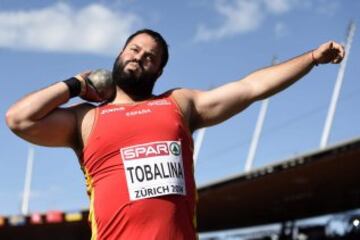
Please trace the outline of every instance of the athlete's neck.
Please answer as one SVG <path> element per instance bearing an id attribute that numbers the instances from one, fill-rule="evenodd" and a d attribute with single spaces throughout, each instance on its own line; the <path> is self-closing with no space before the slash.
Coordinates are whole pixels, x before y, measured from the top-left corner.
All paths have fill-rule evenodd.
<path id="1" fill-rule="evenodd" d="M 143 97 L 145 96 L 139 96 L 131 95 L 127 93 L 118 87 L 116 87 L 116 94 L 115 98 L 109 103 L 116 104 L 130 104 L 145 101 L 150 99 L 154 97 L 153 93 L 149 96 Z"/>

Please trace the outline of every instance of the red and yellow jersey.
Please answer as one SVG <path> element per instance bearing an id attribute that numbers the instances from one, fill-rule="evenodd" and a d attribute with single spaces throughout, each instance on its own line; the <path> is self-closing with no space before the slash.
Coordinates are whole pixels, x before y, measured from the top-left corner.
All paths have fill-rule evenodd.
<path id="1" fill-rule="evenodd" d="M 191 240 L 196 238 L 195 220 L 196 190 L 193 171 L 193 143 L 190 133 L 179 108 L 171 97 L 165 95 L 146 101 L 130 105 L 107 104 L 96 108 L 95 121 L 88 142 L 83 151 L 82 167 L 86 175 L 90 200 L 90 210 L 89 217 L 92 229 L 92 239 L 97 240 L 144 239 L 148 240 L 157 239 Z"/>

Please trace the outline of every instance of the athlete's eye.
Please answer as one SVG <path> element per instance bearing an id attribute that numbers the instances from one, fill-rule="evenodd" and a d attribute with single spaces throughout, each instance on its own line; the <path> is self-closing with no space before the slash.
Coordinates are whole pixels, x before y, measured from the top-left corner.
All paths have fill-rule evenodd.
<path id="1" fill-rule="evenodd" d="M 155 57 L 153 55 L 149 54 L 146 55 L 146 60 L 153 62 L 151 61 L 153 61 Z"/>
<path id="2" fill-rule="evenodd" d="M 139 49 L 135 46 L 131 46 L 129 49 L 130 51 L 134 53 L 138 53 L 139 51 Z"/>

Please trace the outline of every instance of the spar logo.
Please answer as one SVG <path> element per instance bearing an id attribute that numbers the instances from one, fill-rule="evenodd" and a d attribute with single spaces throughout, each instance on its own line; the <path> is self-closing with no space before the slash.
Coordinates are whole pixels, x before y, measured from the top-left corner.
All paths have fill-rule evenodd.
<path id="1" fill-rule="evenodd" d="M 121 149 L 121 152 L 123 160 L 128 160 L 139 159 L 148 158 L 152 157 L 167 156 L 171 155 L 178 156 L 181 154 L 181 148 L 178 142 L 154 142 L 152 143 L 140 145 L 137 145 L 126 148 Z"/>
<path id="2" fill-rule="evenodd" d="M 173 141 L 170 145 L 170 150 L 173 155 L 177 156 L 181 155 L 180 154 L 181 149 L 178 143 L 174 142 Z"/>
<path id="3" fill-rule="evenodd" d="M 122 151 L 122 156 L 124 160 L 131 160 L 136 159 L 153 157 L 160 156 L 164 156 L 169 155 L 169 151 L 168 146 L 165 142 L 160 142 L 156 143 L 153 143 L 141 145 L 134 146 L 120 150 Z"/>

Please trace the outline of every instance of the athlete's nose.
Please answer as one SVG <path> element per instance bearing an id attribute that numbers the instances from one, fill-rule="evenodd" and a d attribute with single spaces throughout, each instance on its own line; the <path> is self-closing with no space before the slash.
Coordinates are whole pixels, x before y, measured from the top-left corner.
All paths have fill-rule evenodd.
<path id="1" fill-rule="evenodd" d="M 134 56 L 134 61 L 135 59 L 138 63 L 142 62 L 145 55 L 144 52 L 141 51 L 137 52 Z"/>

